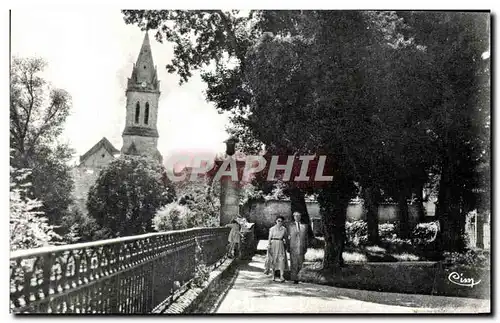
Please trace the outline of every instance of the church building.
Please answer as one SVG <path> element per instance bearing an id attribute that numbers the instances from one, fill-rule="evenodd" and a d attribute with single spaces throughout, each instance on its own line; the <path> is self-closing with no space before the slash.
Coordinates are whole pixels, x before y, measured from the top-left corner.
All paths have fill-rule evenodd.
<path id="1" fill-rule="evenodd" d="M 125 128 L 122 133 L 123 143 L 121 150 L 117 150 L 105 137 L 98 142 L 88 151 L 80 157 L 80 163 L 79 167 L 88 168 L 102 168 L 108 165 L 110 161 L 122 154 L 129 155 L 139 155 L 148 156 L 162 163 L 162 156 L 157 148 L 159 134 L 157 129 L 158 107 L 160 94 L 159 81 L 157 75 L 157 70 L 154 64 L 151 49 L 148 33 L 146 32 L 136 63 L 133 67 L 131 76 L 128 80 L 126 92 L 126 115 Z"/>
<path id="2" fill-rule="evenodd" d="M 157 148 L 159 135 L 157 130 L 158 108 L 160 93 L 160 83 L 157 76 L 157 71 L 154 65 L 148 33 L 146 32 L 137 60 L 132 69 L 131 76 L 128 80 L 126 92 L 126 110 L 125 127 L 122 133 L 123 143 L 121 151 L 114 147 L 108 139 L 104 137 L 80 157 L 79 165 L 73 169 L 74 189 L 74 196 L 80 208 L 84 209 L 88 191 L 98 178 L 100 170 L 108 165 L 113 160 L 121 155 L 138 155 L 147 156 L 161 163 L 163 158 Z"/>

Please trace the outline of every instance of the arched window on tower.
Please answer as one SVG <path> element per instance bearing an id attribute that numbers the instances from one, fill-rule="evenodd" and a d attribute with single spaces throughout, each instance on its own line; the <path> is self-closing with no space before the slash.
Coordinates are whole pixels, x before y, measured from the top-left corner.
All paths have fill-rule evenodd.
<path id="1" fill-rule="evenodd" d="M 139 123 L 140 111 L 140 106 L 139 102 L 136 103 L 135 116 L 135 122 L 136 124 Z"/>
<path id="2" fill-rule="evenodd" d="M 149 121 L 149 104 L 147 101 L 145 107 L 144 123 L 145 124 L 147 125 Z"/>

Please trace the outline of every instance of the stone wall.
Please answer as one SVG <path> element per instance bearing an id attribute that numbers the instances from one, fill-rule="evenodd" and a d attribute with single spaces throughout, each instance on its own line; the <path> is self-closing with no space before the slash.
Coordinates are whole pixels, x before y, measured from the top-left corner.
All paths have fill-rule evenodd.
<path id="1" fill-rule="evenodd" d="M 279 215 L 284 216 L 287 221 L 291 220 L 291 205 L 289 201 L 277 200 L 269 200 L 267 201 L 253 201 L 249 203 L 241 208 L 241 214 L 248 219 L 249 222 L 255 223 L 255 233 L 258 239 L 266 239 L 270 227 L 274 225 L 276 217 Z M 392 204 L 385 204 L 379 206 L 378 218 L 380 223 L 392 222 L 397 220 L 398 205 Z M 306 202 L 308 212 L 311 219 L 313 231 L 318 235 L 322 229 L 321 217 L 318 202 Z M 347 213 L 347 221 L 366 220 L 366 212 L 362 204 L 355 204 L 353 203 L 348 206 Z M 412 226 L 418 222 L 418 214 L 416 205 L 409 205 L 409 221 Z M 433 212 L 426 207 L 427 216 L 434 216 Z"/>
<path id="2" fill-rule="evenodd" d="M 143 155 L 152 156 L 156 156 L 158 138 L 154 137 L 141 136 L 135 135 L 124 135 L 123 138 L 123 146 L 121 150 L 122 153 L 126 153 L 133 142 L 139 154 Z"/>
<path id="3" fill-rule="evenodd" d="M 112 161 L 116 158 L 112 155 L 102 146 L 101 147 L 97 152 L 90 156 L 84 161 L 82 163 L 80 167 L 79 165 L 79 168 L 83 167 L 84 168 L 101 168 L 106 166 Z"/>
<path id="4" fill-rule="evenodd" d="M 90 188 L 96 181 L 98 177 L 100 172 L 99 168 L 76 167 L 72 169 L 72 174 L 74 181 L 74 189 L 73 194 L 76 203 L 80 210 L 86 212 L 86 207 L 87 195 Z"/>

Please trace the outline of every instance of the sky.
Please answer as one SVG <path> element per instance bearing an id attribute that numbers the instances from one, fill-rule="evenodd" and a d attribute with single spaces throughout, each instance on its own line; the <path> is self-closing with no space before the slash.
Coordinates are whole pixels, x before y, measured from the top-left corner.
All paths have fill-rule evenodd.
<path id="1" fill-rule="evenodd" d="M 72 97 L 71 115 L 67 119 L 61 140 L 68 143 L 76 151 L 75 161 L 104 136 L 118 149 L 122 148 L 122 134 L 125 122 L 126 103 L 125 90 L 145 34 L 137 26 L 125 24 L 119 10 L 82 8 L 73 11 L 52 9 L 46 10 L 38 8 L 32 11 L 24 9 L 12 10 L 11 31 L 11 55 L 23 57 L 42 57 L 49 63 L 44 76 L 54 87 L 65 89 Z M 158 121 L 157 125 L 159 134 L 158 148 L 164 157 L 186 153 L 195 154 L 201 153 L 209 155 L 225 151 L 223 142 L 228 136 L 224 129 L 228 121 L 226 116 L 218 114 L 213 104 L 206 102 L 204 95 L 206 87 L 197 73 L 187 84 L 179 85 L 179 77 L 166 71 L 165 66 L 173 58 L 173 47 L 167 43 L 161 44 L 154 39 L 152 31 L 150 37 L 154 63 L 157 67 L 161 94 L 159 102 Z"/>

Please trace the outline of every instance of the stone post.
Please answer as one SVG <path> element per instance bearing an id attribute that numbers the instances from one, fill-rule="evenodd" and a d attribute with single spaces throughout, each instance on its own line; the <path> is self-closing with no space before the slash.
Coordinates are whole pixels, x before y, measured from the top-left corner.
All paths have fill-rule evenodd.
<path id="1" fill-rule="evenodd" d="M 251 259 L 255 253 L 258 240 L 255 239 L 255 227 L 253 223 L 249 223 L 246 219 L 240 216 L 239 199 L 241 184 L 241 179 L 245 165 L 245 161 L 234 160 L 237 168 L 238 179 L 234 180 L 229 176 L 223 176 L 220 180 L 221 185 L 220 200 L 221 204 L 220 219 L 220 225 L 224 226 L 229 223 L 234 219 L 240 224 L 244 237 L 239 247 L 240 255 L 240 259 Z M 234 136 L 225 141 L 226 145 L 226 154 L 225 161 L 233 157 L 235 150 L 235 146 L 238 141 Z M 219 170 L 224 161 L 224 160 L 216 160 L 216 169 Z"/>
<path id="2" fill-rule="evenodd" d="M 240 185 L 239 181 L 235 181 L 229 176 L 223 176 L 221 179 L 221 191 L 220 198 L 221 206 L 220 221 L 220 225 L 223 226 L 231 222 L 231 220 L 239 216 L 239 201 Z M 226 145 L 226 160 L 233 158 L 235 151 L 235 146 L 238 141 L 238 139 L 234 137 L 230 137 L 229 139 L 225 141 Z M 241 166 L 237 163 L 238 168 Z"/>
<path id="3" fill-rule="evenodd" d="M 239 183 L 232 181 L 230 177 L 225 176 L 221 178 L 221 188 L 220 203 L 221 201 L 220 225 L 223 226 L 231 222 L 232 219 L 238 217 L 239 213 Z"/>

